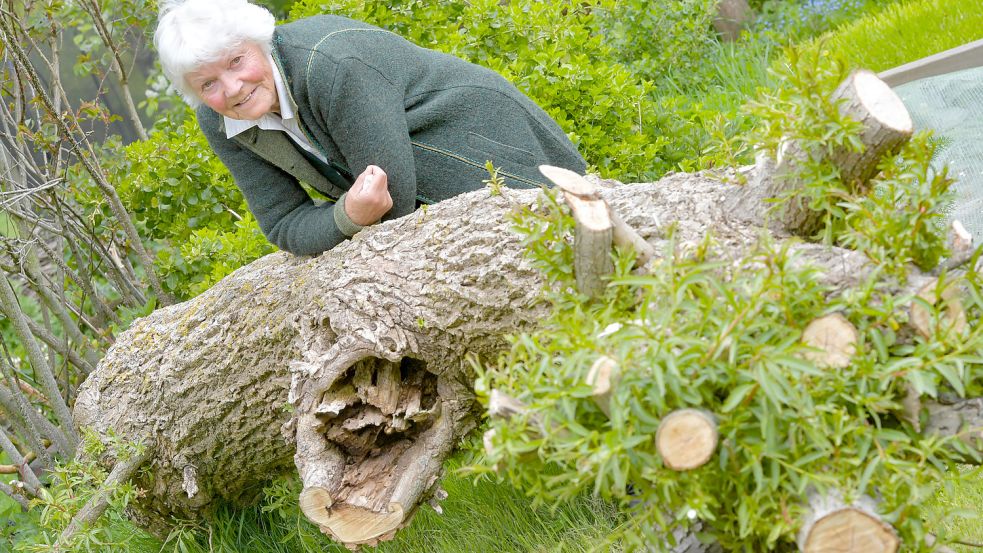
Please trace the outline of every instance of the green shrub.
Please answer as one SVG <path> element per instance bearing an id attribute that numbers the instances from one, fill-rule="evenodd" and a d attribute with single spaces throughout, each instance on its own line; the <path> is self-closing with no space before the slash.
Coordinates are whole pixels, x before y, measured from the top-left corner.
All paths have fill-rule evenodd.
<path id="1" fill-rule="evenodd" d="M 293 5 L 291 19 L 324 13 L 337 13 L 388 29 L 422 46 L 446 52 L 493 69 L 511 81 L 555 119 L 594 168 L 604 175 L 627 181 L 658 177 L 673 165 L 663 155 L 670 140 L 662 130 L 660 110 L 649 94 L 651 83 L 637 76 L 618 60 L 618 54 L 602 34 L 598 12 L 610 13 L 616 4 L 613 0 L 538 2 L 518 1 L 502 4 L 497 0 L 434 2 L 411 0 L 396 2 L 341 0 L 300 0 Z"/>
<path id="2" fill-rule="evenodd" d="M 106 149 L 106 165 L 120 198 L 131 214 L 140 232 L 157 256 L 157 268 L 167 290 L 182 299 L 197 295 L 240 266 L 275 250 L 264 237 L 227 169 L 212 151 L 187 107 L 182 117 L 173 117 L 160 121 L 147 141 L 134 142 L 118 150 Z M 116 229 L 104 227 L 113 220 L 99 195 L 92 192 L 91 188 L 82 183 L 77 186 L 77 196 L 90 210 L 90 218 L 96 232 L 120 232 Z"/>
<path id="3" fill-rule="evenodd" d="M 788 244 L 764 238 L 739 262 L 722 261 L 711 233 L 696 248 L 683 248 L 671 226 L 665 231 L 661 258 L 643 275 L 632 274 L 628 256 L 616 255 L 615 271 L 603 298 L 592 302 L 576 293 L 572 270 L 571 215 L 552 195 L 518 215 L 517 228 L 525 237 L 531 260 L 546 273 L 553 311 L 536 331 L 515 337 L 510 353 L 494 366 L 481 369 L 475 387 L 481 398 L 498 389 L 528 405 L 528 413 L 491 423 L 490 453 L 477 472 L 494 471 L 541 502 L 556 503 L 586 490 L 619 501 L 632 510 L 638 532 L 621 535 L 641 548 L 663 542 L 667 525 L 697 518 L 725 550 L 761 551 L 789 547 L 806 512 L 809 493 L 838 490 L 849 502 L 863 494 L 878 498 L 881 517 L 896 528 L 907 546 L 920 551 L 926 532 L 948 515 L 925 506 L 963 458 L 980 456 L 957 439 L 922 434 L 897 416 L 907 387 L 933 399 L 943 393 L 972 398 L 983 392 L 983 276 L 972 267 L 964 275 L 943 277 L 935 292 L 940 296 L 954 278 L 968 291 L 963 299 L 971 325 L 965 330 L 942 327 L 932 339 L 903 333 L 912 296 L 885 286 L 884 281 L 904 283 L 903 263 L 934 267 L 943 248 L 935 219 L 946 198 L 947 180 L 927 170 L 932 143 L 921 136 L 897 159 L 886 161 L 878 193 L 868 198 L 850 196 L 819 156 L 804 174 L 815 208 L 828 213 L 831 240 L 849 239 L 881 266 L 855 288 L 841 293 L 820 282 L 816 268 L 801 263 Z M 782 136 L 793 136 L 821 148 L 830 143 L 849 145 L 856 140 L 856 126 L 842 120 L 829 96 L 843 72 L 814 58 L 803 59 L 796 58 L 777 94 L 758 103 L 764 127 L 755 144 L 775 147 Z M 665 466 L 652 439 L 665 415 L 680 408 L 700 408 L 716 415 L 721 445 L 707 465 L 680 473 Z M 806 324 L 829 313 L 841 313 L 858 329 L 857 351 L 848 366 L 834 370 L 810 362 L 802 337 Z M 609 416 L 595 403 L 587 378 L 591 367 L 602 355 L 615 359 L 622 375 L 611 395 Z M 937 318 L 946 308 L 941 300 L 929 308 Z M 907 238 L 899 237 L 897 223 L 904 224 Z"/>
<path id="4" fill-rule="evenodd" d="M 110 473 L 96 460 L 110 458 L 120 463 L 142 452 L 145 444 L 124 442 L 112 434 L 109 444 L 103 444 L 93 433 L 86 433 L 80 445 L 80 458 L 57 465 L 49 476 L 50 482 L 48 486 L 40 488 L 40 496 L 32 501 L 33 511 L 18 518 L 24 526 L 22 536 L 11 536 L 12 549 L 20 552 L 81 551 L 101 553 L 129 550 L 133 540 L 140 532 L 131 526 L 127 528 L 124 512 L 128 503 L 141 493 L 135 484 L 127 482 L 105 490 L 109 504 L 105 513 L 101 518 L 78 529 L 71 539 L 61 544 L 60 548 L 54 548 L 61 534 L 81 510 L 100 491 Z"/>
<path id="5" fill-rule="evenodd" d="M 711 24 L 716 12 L 717 0 L 630 0 L 619 2 L 599 13 L 599 20 L 601 31 L 620 62 L 624 63 L 636 74 L 646 79 L 656 81 L 671 73 L 680 76 L 696 76 L 701 73 L 710 49 L 717 42 Z"/>

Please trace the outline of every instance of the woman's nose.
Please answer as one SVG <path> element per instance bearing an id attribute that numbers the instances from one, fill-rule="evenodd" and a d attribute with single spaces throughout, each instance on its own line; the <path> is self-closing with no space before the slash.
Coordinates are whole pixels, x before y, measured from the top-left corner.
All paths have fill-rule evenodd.
<path id="1" fill-rule="evenodd" d="M 225 96 L 228 98 L 236 97 L 239 93 L 243 82 L 234 75 L 223 75 L 220 79 Z"/>

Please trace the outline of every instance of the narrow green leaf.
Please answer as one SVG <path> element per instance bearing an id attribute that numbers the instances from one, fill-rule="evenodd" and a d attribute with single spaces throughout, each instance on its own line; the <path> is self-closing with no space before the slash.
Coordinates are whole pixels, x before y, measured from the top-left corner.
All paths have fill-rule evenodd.
<path id="1" fill-rule="evenodd" d="M 751 392 L 757 388 L 757 384 L 753 383 L 746 383 L 732 390 L 727 399 L 721 408 L 721 412 L 726 413 L 730 412 L 745 400 Z"/>

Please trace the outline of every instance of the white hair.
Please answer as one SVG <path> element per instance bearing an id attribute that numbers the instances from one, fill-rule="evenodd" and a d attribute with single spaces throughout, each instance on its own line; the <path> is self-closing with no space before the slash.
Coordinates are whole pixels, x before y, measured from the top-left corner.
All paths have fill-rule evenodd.
<path id="1" fill-rule="evenodd" d="M 246 0 L 162 0 L 159 19 L 154 39 L 164 73 L 172 84 L 192 107 L 198 107 L 202 103 L 196 91 L 191 88 L 184 77 L 202 65 L 218 60 L 231 49 L 243 44 L 252 43 L 260 47 L 264 53 L 270 54 L 275 21 L 275 17 L 266 9 L 250 3 Z"/>

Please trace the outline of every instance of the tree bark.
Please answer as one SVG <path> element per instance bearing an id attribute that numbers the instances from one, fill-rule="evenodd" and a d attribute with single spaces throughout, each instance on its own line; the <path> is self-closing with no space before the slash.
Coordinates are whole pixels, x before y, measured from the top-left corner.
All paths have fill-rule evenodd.
<path id="1" fill-rule="evenodd" d="M 490 361 L 506 347 L 505 335 L 527 327 L 546 312 L 537 297 L 543 281 L 522 256 L 522 248 L 503 216 L 518 202 L 534 203 L 536 191 L 506 191 L 504 196 L 490 197 L 486 191 L 473 193 L 376 227 L 314 259 L 275 253 L 239 270 L 194 300 L 159 310 L 136 323 L 122 335 L 80 390 L 74 413 L 78 424 L 103 434 L 114 428 L 121 436 L 144 439 L 155 451 L 148 497 L 138 502 L 135 514 L 144 525 L 163 532 L 168 514 L 192 518 L 212 511 L 218 500 L 251 501 L 259 483 L 291 469 L 294 452 L 302 474 L 345 475 L 344 482 L 309 476 L 305 486 L 324 486 L 338 507 L 348 498 L 353 506 L 387 509 L 393 493 L 402 494 L 406 516 L 431 487 L 441 462 L 460 438 L 476 425 L 479 408 L 472 398 L 469 358 Z M 313 453 L 334 450 L 341 456 L 318 461 Z M 323 428 L 330 448 L 309 438 Z M 423 475 L 424 490 L 410 485 L 414 475 Z M 304 449 L 321 469 L 312 470 L 300 450 Z M 343 472 L 327 470 L 332 462 L 345 463 Z M 409 461 L 432 457 L 421 469 Z M 376 462 L 384 458 L 399 468 Z"/>
<path id="2" fill-rule="evenodd" d="M 260 483 L 291 469 L 294 454 L 307 488 L 322 488 L 321 508 L 339 513 L 366 508 L 387 518 L 397 491 L 414 504 L 401 504 L 403 525 L 436 480 L 440 463 L 457 440 L 476 425 L 478 408 L 472 398 L 468 356 L 490 361 L 507 346 L 503 336 L 527 328 L 546 312 L 536 298 L 544 282 L 522 257 L 520 237 L 510 230 L 506 215 L 520 205 L 534 205 L 538 190 L 505 190 L 501 197 L 478 190 L 367 230 L 335 249 L 313 259 L 276 252 L 242 268 L 193 300 L 156 311 L 124 332 L 80 390 L 74 413 L 78 425 L 145 441 L 154 451 L 147 497 L 136 502 L 135 517 L 148 528 L 165 531 L 165 516 L 195 517 L 209 514 L 219 501 L 251 502 Z M 711 231 L 727 256 L 737 257 L 758 242 L 760 227 L 730 213 L 725 200 L 742 189 L 699 174 L 674 174 L 659 182 L 603 190 L 605 200 L 660 251 L 665 241 L 656 222 L 676 222 L 678 242 L 696 244 Z M 859 252 L 793 240 L 789 246 L 802 262 L 821 268 L 820 277 L 837 292 L 859 284 L 874 269 Z M 916 290 L 934 277 L 914 272 L 909 286 Z M 423 489 L 405 490 L 410 474 Z M 381 535 L 356 541 L 369 543 L 396 530 L 391 528 Z M 394 385 L 387 392 L 378 390 L 387 377 Z M 432 430 L 447 423 L 451 432 Z"/>
<path id="3" fill-rule="evenodd" d="M 147 495 L 135 501 L 134 517 L 146 527 L 163 533 L 169 515 L 190 518 L 211 513 L 219 501 L 250 502 L 263 482 L 296 465 L 304 485 L 301 500 L 304 513 L 327 533 L 352 546 L 384 540 L 408 522 L 416 506 L 434 493 L 442 463 L 462 437 L 476 426 L 480 412 L 472 394 L 471 361 L 492 361 L 508 346 L 504 337 L 529 328 L 547 309 L 537 298 L 544 280 L 524 258 L 520 237 L 510 229 L 509 214 L 521 206 L 536 206 L 539 191 L 503 189 L 497 196 L 485 189 L 453 198 L 397 220 L 370 227 L 333 250 L 313 258 L 276 253 L 243 267 L 194 300 L 161 309 L 136 323 L 121 336 L 80 390 L 74 413 L 78 424 L 104 435 L 109 432 L 148 444 L 154 453 Z M 654 248 L 653 264 L 669 244 L 661 223 L 673 224 L 676 247 L 694 247 L 712 232 L 720 261 L 741 259 L 759 244 L 766 217 L 765 200 L 779 193 L 767 163 L 754 168 L 750 186 L 738 187 L 702 174 L 673 174 L 656 183 L 601 189 L 598 194 L 618 218 Z M 792 236 L 803 228 L 793 224 L 770 232 L 776 248 L 790 249 L 797 264 L 814 266 L 833 296 L 859 285 L 876 269 L 862 253 L 806 242 Z M 885 291 L 914 294 L 936 278 L 913 269 L 905 288 Z M 842 157 L 852 174 L 866 175 L 877 159 Z"/>
<path id="4" fill-rule="evenodd" d="M 712 22 L 712 26 L 720 34 L 722 41 L 731 42 L 738 40 L 742 31 L 747 23 L 753 18 L 754 14 L 747 0 L 720 0 L 717 9 L 717 13 Z"/>

